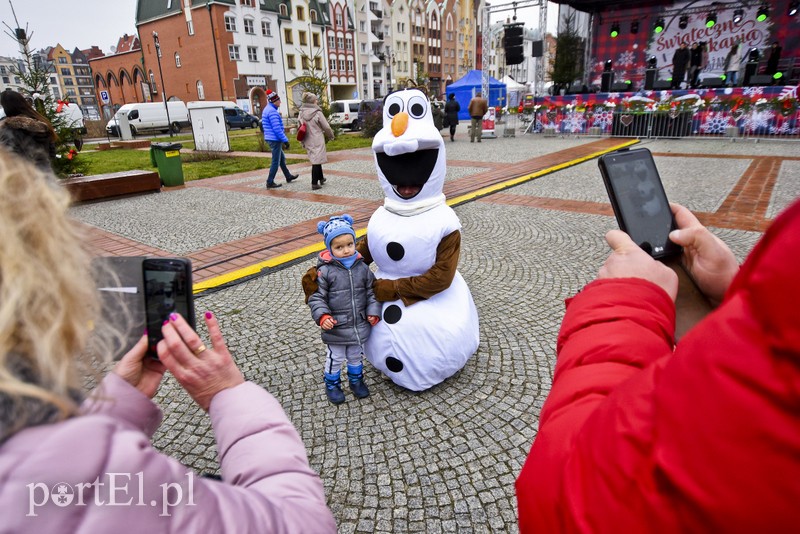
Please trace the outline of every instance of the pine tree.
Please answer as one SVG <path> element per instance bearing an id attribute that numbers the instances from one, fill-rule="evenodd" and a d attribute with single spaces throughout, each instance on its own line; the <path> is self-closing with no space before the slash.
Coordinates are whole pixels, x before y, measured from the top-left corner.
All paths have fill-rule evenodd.
<path id="1" fill-rule="evenodd" d="M 41 54 L 34 54 L 30 51 L 29 44 L 30 38 L 25 29 L 16 28 L 12 37 L 19 43 L 22 54 L 22 68 L 14 67 L 9 68 L 12 74 L 19 77 L 21 81 L 22 94 L 31 100 L 35 109 L 50 121 L 57 135 L 56 144 L 56 157 L 53 163 L 54 172 L 61 178 L 84 174 L 89 164 L 83 159 L 78 157 L 78 152 L 83 144 L 80 135 L 72 129 L 65 116 L 59 112 L 62 105 L 77 106 L 77 103 L 70 103 L 66 101 L 57 101 L 54 95 L 50 92 L 49 81 L 50 77 L 53 73 L 52 68 Z"/>
<path id="2" fill-rule="evenodd" d="M 571 13 L 563 17 L 563 25 L 556 39 L 556 56 L 550 76 L 554 83 L 554 94 L 558 94 L 560 88 L 565 88 L 583 76 L 583 67 L 584 41 L 580 36 L 575 26 L 575 14 Z"/>

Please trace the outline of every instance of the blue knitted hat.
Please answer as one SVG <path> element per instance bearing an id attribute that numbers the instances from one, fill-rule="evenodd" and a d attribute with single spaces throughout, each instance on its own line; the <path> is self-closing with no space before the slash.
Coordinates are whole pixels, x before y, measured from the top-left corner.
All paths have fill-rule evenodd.
<path id="1" fill-rule="evenodd" d="M 318 233 L 323 234 L 326 247 L 330 250 L 330 243 L 337 236 L 350 233 L 353 237 L 354 242 L 356 238 L 355 233 L 352 227 L 353 219 L 349 214 L 343 214 L 345 215 L 331 217 L 330 221 L 319 221 L 317 227 Z"/>

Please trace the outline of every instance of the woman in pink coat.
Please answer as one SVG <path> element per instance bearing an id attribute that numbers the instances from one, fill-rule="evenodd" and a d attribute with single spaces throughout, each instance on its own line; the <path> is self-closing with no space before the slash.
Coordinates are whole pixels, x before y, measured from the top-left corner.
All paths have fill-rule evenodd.
<path id="1" fill-rule="evenodd" d="M 274 397 L 255 384 L 245 381 L 228 351 L 214 315 L 205 313 L 211 343 L 207 346 L 184 320 L 175 313 L 163 327 L 164 340 L 158 344 L 159 361 L 146 358 L 147 336 L 143 336 L 89 396 L 81 392 L 85 375 L 96 375 L 100 358 L 89 357 L 111 353 L 91 330 L 104 324 L 91 275 L 90 262 L 78 224 L 67 218 L 69 198 L 63 189 L 50 186 L 44 173 L 4 151 L 0 155 L 0 307 L 0 532 L 335 532 L 336 526 L 326 503 L 320 478 L 310 468 L 301 439 Z M 201 408 L 209 412 L 223 475 L 221 481 L 201 477 L 178 461 L 154 449 L 149 440 L 161 422 L 162 413 L 152 400 L 167 369 Z"/>
<path id="2" fill-rule="evenodd" d="M 669 236 L 684 247 L 684 262 L 705 294 L 720 306 L 674 345 L 676 276 L 670 269 L 650 258 L 621 231 L 610 231 L 606 238 L 614 250 L 596 279 L 570 300 L 557 343 L 558 356 L 552 388 L 541 414 L 538 434 L 516 485 L 521 532 L 795 532 L 800 521 L 800 328 L 797 307 L 800 297 L 800 202 L 796 202 L 774 222 L 739 270 L 734 254 L 684 207 L 673 206 L 679 228 Z"/>

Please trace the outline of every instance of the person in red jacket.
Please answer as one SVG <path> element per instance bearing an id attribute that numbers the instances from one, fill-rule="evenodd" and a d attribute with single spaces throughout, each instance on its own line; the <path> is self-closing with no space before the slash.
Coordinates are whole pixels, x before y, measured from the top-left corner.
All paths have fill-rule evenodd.
<path id="1" fill-rule="evenodd" d="M 594 280 L 569 301 L 557 343 L 558 356 L 551 392 L 542 409 L 537 437 L 516 483 L 520 532 L 777 532 L 794 530 L 800 522 L 800 342 L 798 263 L 800 259 L 800 200 L 777 218 L 740 268 L 730 250 L 684 207 L 673 205 L 678 227 L 669 237 L 684 248 L 683 262 L 705 294 L 719 306 L 674 345 L 676 274 L 640 250 L 627 235 L 615 229 L 605 236 L 613 251 Z"/>

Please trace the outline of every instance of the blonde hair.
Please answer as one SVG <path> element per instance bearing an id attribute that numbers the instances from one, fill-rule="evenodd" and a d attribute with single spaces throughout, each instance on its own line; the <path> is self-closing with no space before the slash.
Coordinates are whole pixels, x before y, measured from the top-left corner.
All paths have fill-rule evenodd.
<path id="1" fill-rule="evenodd" d="M 89 252 L 83 247 L 86 240 L 77 223 L 67 217 L 70 196 L 52 181 L 52 177 L 18 157 L 0 149 L 0 227 L 3 231 L 0 241 L 0 397 L 11 403 L 10 421 L 0 421 L 0 439 L 36 421 L 27 421 L 26 406 L 43 406 L 50 422 L 67 418 L 77 412 L 76 392 L 81 390 L 82 372 L 90 368 L 86 350 L 100 305 L 92 279 Z"/>

